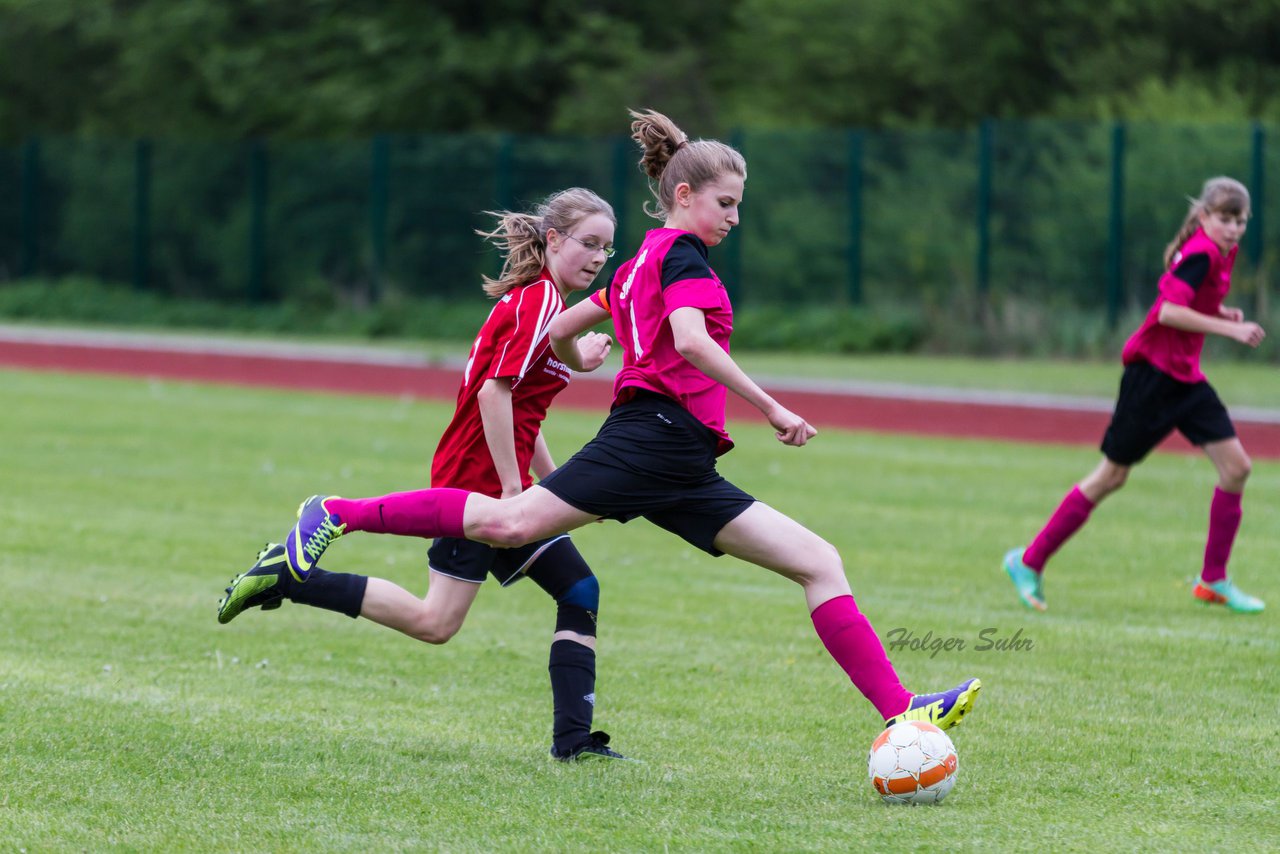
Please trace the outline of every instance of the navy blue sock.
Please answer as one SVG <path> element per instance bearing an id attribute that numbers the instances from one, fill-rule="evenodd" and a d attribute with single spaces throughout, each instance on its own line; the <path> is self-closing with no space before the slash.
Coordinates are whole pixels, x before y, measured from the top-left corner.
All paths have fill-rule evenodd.
<path id="1" fill-rule="evenodd" d="M 359 617 L 368 580 L 367 576 L 344 573 L 333 573 L 315 567 L 304 583 L 292 582 L 286 592 L 287 597 L 294 602 L 339 612 L 353 618 Z"/>
<path id="2" fill-rule="evenodd" d="M 567 753 L 587 739 L 592 725 L 595 697 L 595 651 L 573 640 L 557 640 L 551 645 L 549 667 L 554 702 L 553 725 L 553 743 L 558 752 Z"/>

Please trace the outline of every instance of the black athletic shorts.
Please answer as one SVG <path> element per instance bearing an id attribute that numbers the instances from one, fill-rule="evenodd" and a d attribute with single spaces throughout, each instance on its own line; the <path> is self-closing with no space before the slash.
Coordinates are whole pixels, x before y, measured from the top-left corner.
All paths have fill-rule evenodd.
<path id="1" fill-rule="evenodd" d="M 753 497 L 723 478 L 716 470 L 717 437 L 674 400 L 649 392 L 640 392 L 631 400 L 614 408 L 593 440 L 539 483 L 565 502 L 588 513 L 624 523 L 639 516 L 679 536 L 696 547 L 715 556 L 723 554 L 712 545 L 719 531 L 756 501 Z"/>
<path id="2" fill-rule="evenodd" d="M 429 566 L 431 570 L 455 579 L 477 583 L 483 582 L 489 573 L 503 586 L 509 586 L 521 578 L 541 555 L 556 541 L 569 539 L 566 533 L 514 548 L 499 548 L 459 538 L 442 537 L 434 540 L 428 551 Z"/>
<path id="3" fill-rule="evenodd" d="M 1125 367 L 1113 416 L 1101 444 L 1101 450 L 1108 459 L 1117 464 L 1129 466 L 1140 461 L 1176 428 L 1196 447 L 1234 437 L 1237 433 L 1227 411 L 1208 381 L 1187 383 L 1176 380 L 1148 363 L 1136 362 Z"/>

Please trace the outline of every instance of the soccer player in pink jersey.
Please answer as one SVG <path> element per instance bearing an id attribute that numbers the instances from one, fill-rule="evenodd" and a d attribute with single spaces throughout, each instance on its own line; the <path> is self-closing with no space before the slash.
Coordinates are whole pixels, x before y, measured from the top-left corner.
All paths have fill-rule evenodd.
<path id="1" fill-rule="evenodd" d="M 726 290 L 708 263 L 708 254 L 737 224 L 747 171 L 741 153 L 715 140 L 690 140 L 671 120 L 656 112 L 633 113 L 632 135 L 642 148 L 641 169 L 650 177 L 662 226 L 647 233 L 636 255 L 618 270 L 610 285 L 557 316 L 549 331 L 554 350 L 571 369 L 586 368 L 576 336 L 610 317 L 624 357 L 610 414 L 593 440 L 538 484 L 516 496 L 499 500 L 473 491 L 434 489 L 362 499 L 314 496 L 301 504 L 298 523 L 288 534 L 286 558 L 296 576 L 303 579 L 332 539 L 352 531 L 465 538 L 512 548 L 605 518 L 624 522 L 641 516 L 712 555 L 730 554 L 796 581 L 804 592 L 815 630 L 828 651 L 886 722 L 925 720 L 947 729 L 959 723 L 974 704 L 982 683 L 974 678 L 939 694 L 913 694 L 902 685 L 868 619 L 857 609 L 837 550 L 819 536 L 725 480 L 716 469 L 716 459 L 734 446 L 725 428 L 725 394 L 730 390 L 760 409 L 785 445 L 804 446 L 817 432 L 804 418 L 788 410 L 751 380 L 728 354 L 733 312 Z"/>
<path id="2" fill-rule="evenodd" d="M 1218 335 L 1257 348 L 1266 334 L 1257 323 L 1245 321 L 1241 309 L 1223 306 L 1233 266 L 1250 212 L 1250 197 L 1244 185 L 1226 176 L 1207 181 L 1165 254 L 1166 271 L 1159 280 L 1158 295 L 1147 316 L 1122 349 L 1124 369 L 1114 413 L 1101 443 L 1103 458 L 1096 468 L 1068 492 L 1044 527 L 1028 545 L 1006 553 L 1003 565 L 1024 604 L 1041 612 L 1047 608 L 1041 579 L 1048 559 L 1083 526 L 1098 503 L 1124 485 L 1131 469 L 1175 429 L 1204 451 L 1217 469 L 1218 480 L 1210 506 L 1208 534 L 1201 576 L 1192 594 L 1203 603 L 1223 605 L 1240 614 L 1262 612 L 1264 602 L 1240 590 L 1227 576 L 1226 567 L 1241 520 L 1241 496 L 1252 466 L 1224 405 L 1201 371 L 1200 356 L 1206 334 Z"/>
<path id="3" fill-rule="evenodd" d="M 574 187 L 551 196 L 531 213 L 500 212 L 495 231 L 481 234 L 501 248 L 505 262 L 498 279 L 485 278 L 484 289 L 496 302 L 472 347 L 463 374 L 453 418 L 441 438 L 432 462 L 432 484 L 499 498 L 517 496 L 532 486 L 531 470 L 544 479 L 555 467 L 540 428 L 549 405 L 570 380 L 571 370 L 551 352 L 548 339 L 549 324 L 565 307 L 565 295 L 588 288 L 613 250 L 616 222 L 611 206 L 591 191 Z M 304 585 L 289 573 L 285 545 L 269 544 L 252 569 L 234 579 L 219 607 L 219 622 L 226 623 L 248 607 L 276 608 L 285 599 L 368 619 L 428 643 L 444 644 L 460 629 L 485 577 L 491 574 L 505 587 L 527 575 L 557 601 L 557 620 L 550 651 L 549 671 L 554 703 L 552 756 L 564 760 L 624 758 L 608 746 L 608 734 L 592 731 L 599 582 L 566 534 L 559 533 L 505 550 L 454 536 L 436 538 L 428 553 L 431 582 L 423 600 L 386 579 L 312 569 Z M 589 371 L 602 364 L 612 345 L 609 335 L 591 333 L 574 343 L 575 368 Z"/>

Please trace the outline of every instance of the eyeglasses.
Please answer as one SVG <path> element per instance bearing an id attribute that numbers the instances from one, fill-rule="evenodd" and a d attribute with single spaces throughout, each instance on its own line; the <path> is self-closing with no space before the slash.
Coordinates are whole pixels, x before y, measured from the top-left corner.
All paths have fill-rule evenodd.
<path id="1" fill-rule="evenodd" d="M 585 241 L 569 234 L 565 234 L 562 236 L 577 242 L 593 254 L 597 252 L 603 252 L 606 258 L 612 257 L 616 253 L 616 248 L 612 245 L 603 245 L 593 241 Z"/>

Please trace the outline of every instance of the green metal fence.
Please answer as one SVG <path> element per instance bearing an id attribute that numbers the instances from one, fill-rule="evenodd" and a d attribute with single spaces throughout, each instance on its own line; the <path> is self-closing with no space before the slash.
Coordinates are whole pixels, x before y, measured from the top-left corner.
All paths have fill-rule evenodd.
<path id="1" fill-rule="evenodd" d="M 1202 126 L 988 121 L 971 130 L 736 132 L 728 140 L 746 155 L 750 169 L 741 225 L 712 259 L 740 303 L 967 305 L 997 311 L 1021 301 L 1106 311 L 1110 319 L 1151 299 L 1163 251 L 1203 180 L 1218 173 L 1239 177 L 1254 193 L 1254 213 L 1236 283 L 1245 296 L 1265 294 L 1271 282 L 1279 218 L 1269 212 L 1280 151 L 1273 128 L 1257 125 Z M 630 139 L 472 135 L 380 136 L 371 140 L 243 143 L 34 138 L 0 155 L 0 282 L 24 277 L 84 274 L 166 294 L 248 302 L 285 299 L 372 302 L 391 294 L 474 298 L 481 274 L 494 272 L 497 261 L 473 231 L 488 224 L 483 210 L 521 207 L 570 184 L 590 187 L 613 202 L 621 220 L 617 243 L 625 251 L 656 223 L 641 211 L 649 196 Z"/>

